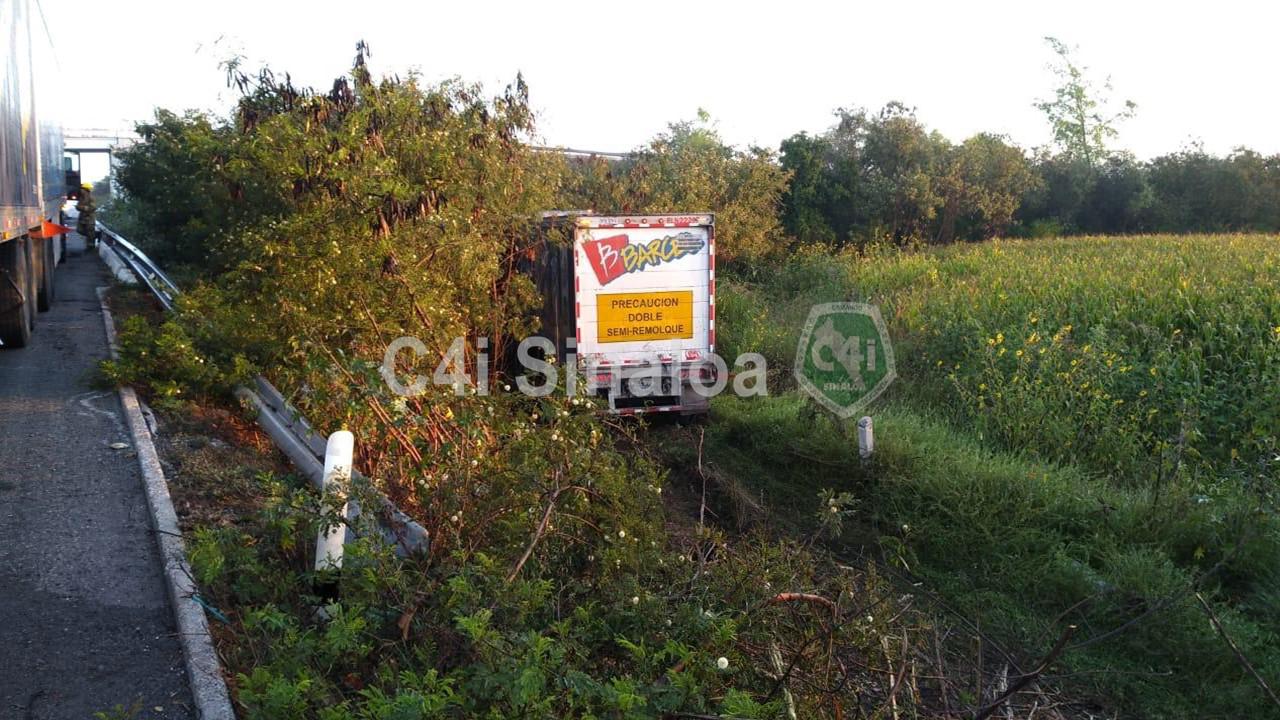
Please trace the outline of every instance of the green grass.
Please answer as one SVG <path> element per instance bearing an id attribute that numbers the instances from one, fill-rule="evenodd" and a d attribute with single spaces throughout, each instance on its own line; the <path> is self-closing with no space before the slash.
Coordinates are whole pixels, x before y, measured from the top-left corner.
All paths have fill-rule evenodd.
<path id="1" fill-rule="evenodd" d="M 729 352 L 757 349 L 772 361 L 774 398 L 716 400 L 707 457 L 753 490 L 792 524 L 803 526 L 819 507 L 818 491 L 852 491 L 860 500 L 861 542 L 870 538 L 886 558 L 922 578 L 970 616 L 1034 656 L 1047 650 L 1067 622 L 1078 625 L 1076 644 L 1142 617 L 1127 631 L 1066 653 L 1067 683 L 1141 718 L 1262 716 L 1269 703 L 1206 620 L 1190 592 L 1198 589 L 1210 598 L 1233 638 L 1273 686 L 1280 685 L 1280 581 L 1280 526 L 1274 513 L 1276 439 L 1280 428 L 1280 237 L 1198 236 L 1003 242 L 868 258 L 802 253 L 761 286 L 729 285 L 721 291 L 722 347 Z M 810 304 L 843 298 L 880 303 L 896 345 L 901 379 L 874 411 L 878 452 L 872 465 L 859 463 L 852 432 L 785 387 L 797 335 Z"/>
<path id="2" fill-rule="evenodd" d="M 1252 471 L 1259 461 L 1275 456 L 1280 435 L 1280 393 L 1257 391 L 1280 384 L 1280 246 L 1279 236 L 1219 236 L 1091 238 L 983 243 L 928 252 L 866 257 L 808 252 L 791 259 L 766 285 L 724 287 L 720 301 L 722 347 L 731 355 L 748 349 L 764 353 L 775 368 L 789 367 L 803 320 L 811 304 L 836 300 L 864 300 L 880 304 L 894 338 L 902 379 L 897 393 L 912 393 L 1009 446 L 1138 480 L 1157 474 L 1148 461 L 1180 436 L 1181 460 L 1210 468 Z"/>

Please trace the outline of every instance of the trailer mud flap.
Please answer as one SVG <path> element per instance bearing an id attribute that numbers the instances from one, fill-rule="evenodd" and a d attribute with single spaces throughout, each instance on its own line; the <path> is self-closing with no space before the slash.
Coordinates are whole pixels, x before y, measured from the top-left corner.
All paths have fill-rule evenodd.
<path id="1" fill-rule="evenodd" d="M 0 243 L 0 309 L 0 345 L 7 348 L 24 347 L 29 341 L 33 324 L 29 307 L 31 279 L 31 257 L 27 242 L 21 239 Z"/>

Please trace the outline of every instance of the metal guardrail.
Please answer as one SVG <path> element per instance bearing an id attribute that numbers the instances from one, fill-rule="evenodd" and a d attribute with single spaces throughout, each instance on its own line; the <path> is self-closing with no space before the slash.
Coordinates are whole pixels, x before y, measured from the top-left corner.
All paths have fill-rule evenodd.
<path id="1" fill-rule="evenodd" d="M 257 411 L 257 420 L 279 448 L 318 491 L 324 491 L 324 459 L 327 440 L 312 429 L 311 425 L 283 396 L 276 388 L 263 377 L 259 376 L 254 379 L 255 388 L 241 387 L 236 389 L 236 395 Z M 370 479 L 357 471 L 352 473 L 353 484 L 371 489 L 375 495 L 375 507 L 364 509 L 355 498 L 348 498 L 348 529 L 354 527 L 358 518 L 367 510 L 376 518 L 382 539 L 405 555 L 427 550 L 429 543 L 428 531 L 397 507 L 391 500 L 374 487 Z"/>
<path id="2" fill-rule="evenodd" d="M 256 376 L 253 388 L 239 386 L 234 393 L 258 412 L 257 421 L 301 473 L 319 490 L 324 490 L 323 469 L 326 442 L 272 384 L 261 376 Z M 397 507 L 362 474 L 353 471 L 352 481 L 375 491 L 378 507 L 371 509 L 377 520 L 384 540 L 393 545 L 404 555 L 427 550 L 429 540 L 428 531 Z M 172 311 L 174 302 L 181 291 L 145 253 L 114 231 L 98 222 L 109 247 L 168 310 Z M 353 527 L 362 510 L 358 502 L 351 498 L 349 502 L 348 528 Z"/>
<path id="3" fill-rule="evenodd" d="M 143 282 L 164 306 L 168 310 L 172 310 L 174 302 L 180 291 L 176 285 L 146 254 L 109 227 L 99 222 L 97 226 L 108 245 L 142 283 Z"/>
<path id="4" fill-rule="evenodd" d="M 534 151 L 557 153 L 570 157 L 578 157 L 585 158 L 595 156 L 608 158 L 618 160 L 624 160 L 635 156 L 637 152 L 623 152 L 601 151 L 563 147 L 537 146 L 530 146 Z"/>

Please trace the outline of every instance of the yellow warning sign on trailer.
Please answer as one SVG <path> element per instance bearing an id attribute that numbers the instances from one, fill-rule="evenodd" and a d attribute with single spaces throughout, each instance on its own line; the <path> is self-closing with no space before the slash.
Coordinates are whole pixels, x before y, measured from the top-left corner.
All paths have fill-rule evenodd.
<path id="1" fill-rule="evenodd" d="M 597 295 L 598 343 L 636 342 L 656 340 L 683 339 L 693 338 L 693 292 L 689 290 L 679 291 L 603 294 Z"/>

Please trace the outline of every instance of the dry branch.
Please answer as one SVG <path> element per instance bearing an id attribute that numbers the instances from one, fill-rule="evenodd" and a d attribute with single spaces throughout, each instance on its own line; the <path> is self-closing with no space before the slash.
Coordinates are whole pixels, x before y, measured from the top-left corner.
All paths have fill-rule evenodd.
<path id="1" fill-rule="evenodd" d="M 563 488 L 557 488 L 550 496 L 541 519 L 522 555 L 509 572 L 505 580 L 505 584 L 510 584 L 518 575 L 545 533 L 547 527 Z M 557 480 L 559 474 L 557 471 Z"/>
<path id="2" fill-rule="evenodd" d="M 775 595 L 766 602 L 766 605 L 775 604 L 785 602 L 806 602 L 821 605 L 834 613 L 836 609 L 835 603 L 824 597 L 818 595 L 807 593 L 783 592 Z"/>
<path id="3" fill-rule="evenodd" d="M 1261 688 L 1276 706 L 1280 708 L 1280 700 L 1265 680 L 1249 661 L 1233 640 L 1229 636 L 1210 606 L 1198 591 L 1195 596 L 1208 616 L 1213 626 L 1220 636 L 1233 652 L 1237 660 L 1252 676 Z"/>
<path id="4" fill-rule="evenodd" d="M 1062 654 L 1076 629 L 1076 625 L 1068 625 L 1058 640 L 1048 653 L 1035 667 L 1032 671 L 1023 675 L 1016 681 L 1009 686 L 1007 690 L 989 704 L 975 713 L 973 720 L 983 720 L 988 717 L 1004 703 L 1027 685 L 1038 677 Z"/>

